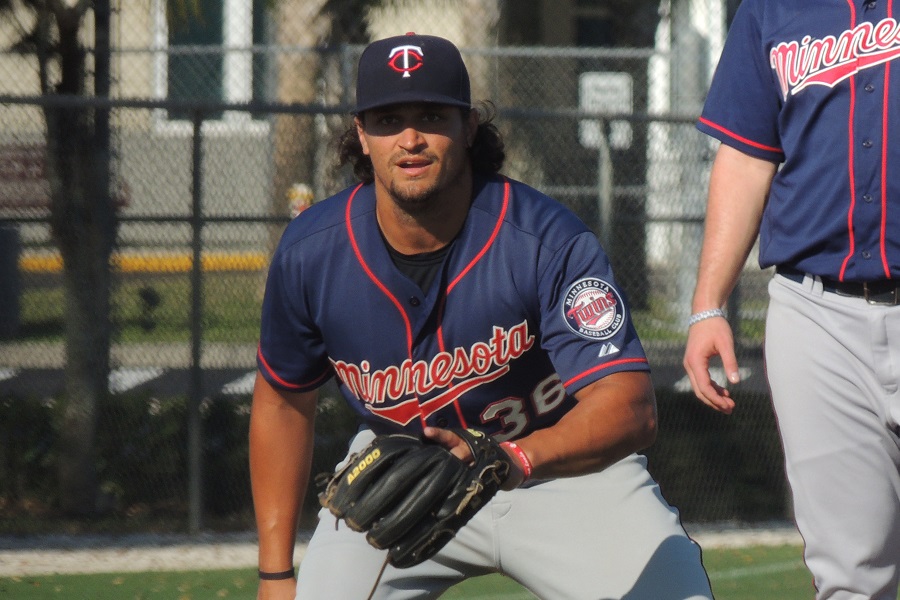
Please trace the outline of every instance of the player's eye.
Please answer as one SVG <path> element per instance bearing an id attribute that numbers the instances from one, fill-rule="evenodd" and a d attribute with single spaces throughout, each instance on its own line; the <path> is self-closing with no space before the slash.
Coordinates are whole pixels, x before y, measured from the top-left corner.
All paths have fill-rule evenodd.
<path id="1" fill-rule="evenodd" d="M 400 122 L 400 118 L 396 115 L 390 114 L 386 114 L 381 116 L 377 120 L 378 124 L 386 126 L 395 125 Z"/>

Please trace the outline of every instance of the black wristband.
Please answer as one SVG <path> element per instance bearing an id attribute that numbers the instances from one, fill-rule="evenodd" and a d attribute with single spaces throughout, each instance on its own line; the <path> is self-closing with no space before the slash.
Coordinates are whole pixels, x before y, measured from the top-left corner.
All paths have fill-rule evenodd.
<path id="1" fill-rule="evenodd" d="M 279 580 L 290 579 L 295 576 L 295 571 L 292 567 L 290 570 L 279 572 L 266 572 L 259 570 L 258 573 L 260 580 Z"/>

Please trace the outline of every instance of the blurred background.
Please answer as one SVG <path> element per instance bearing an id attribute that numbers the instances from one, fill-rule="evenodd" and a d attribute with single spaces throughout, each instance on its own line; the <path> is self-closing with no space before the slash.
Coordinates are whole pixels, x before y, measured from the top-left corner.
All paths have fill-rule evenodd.
<path id="1" fill-rule="evenodd" d="M 507 143 L 506 174 L 537 187 L 571 207 L 594 229 L 610 256 L 651 362 L 659 405 L 661 433 L 648 453 L 651 471 L 685 521 L 753 524 L 790 518 L 780 447 L 763 374 L 761 346 L 768 274 L 759 270 L 754 253 L 726 309 L 735 333 L 744 382 L 732 387 L 739 406 L 731 418 L 715 413 L 695 400 L 680 364 L 703 227 L 707 175 L 716 146 L 693 128 L 738 0 L 0 0 L 0 533 L 244 530 L 253 527 L 246 440 L 261 298 L 269 255 L 286 223 L 304 208 L 353 182 L 350 173 L 336 168 L 336 139 L 350 124 L 356 62 L 367 41 L 410 31 L 445 36 L 460 46 L 472 77 L 474 99 L 491 101 Z M 320 401 L 314 473 L 332 469 L 355 426 L 331 383 Z"/>

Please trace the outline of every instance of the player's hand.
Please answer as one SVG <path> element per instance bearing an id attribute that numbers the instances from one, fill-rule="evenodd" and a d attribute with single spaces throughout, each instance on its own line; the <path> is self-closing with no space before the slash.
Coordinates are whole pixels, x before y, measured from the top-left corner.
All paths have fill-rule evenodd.
<path id="1" fill-rule="evenodd" d="M 297 582 L 296 578 L 291 578 L 282 580 L 260 580 L 258 589 L 257 600 L 295 600 Z"/>
<path id="2" fill-rule="evenodd" d="M 468 464 L 472 462 L 474 458 L 468 445 L 462 438 L 451 431 L 435 427 L 425 427 L 423 433 L 425 437 L 439 444 L 448 450 L 452 454 L 464 462 Z"/>
<path id="3" fill-rule="evenodd" d="M 424 436 L 448 449 L 453 455 L 467 463 L 471 463 L 474 459 L 468 444 L 452 431 L 434 427 L 425 427 L 423 431 Z M 515 457 L 510 457 L 509 464 L 509 472 L 500 489 L 508 491 L 517 488 L 525 479 L 525 475 L 519 462 Z"/>
<path id="4" fill-rule="evenodd" d="M 726 319 L 717 317 L 701 321 L 690 327 L 683 363 L 694 392 L 698 399 L 714 409 L 730 415 L 736 405 L 728 390 L 711 379 L 709 370 L 711 357 L 717 356 L 721 358 L 723 367 L 730 383 L 738 383 L 740 379 L 737 360 L 735 355 L 732 331 Z"/>

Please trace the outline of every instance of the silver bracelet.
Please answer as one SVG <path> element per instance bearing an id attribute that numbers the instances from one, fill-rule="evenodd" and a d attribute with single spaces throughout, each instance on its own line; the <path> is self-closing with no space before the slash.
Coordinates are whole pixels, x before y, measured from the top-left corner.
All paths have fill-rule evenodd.
<path id="1" fill-rule="evenodd" d="M 710 318 L 719 317 L 726 317 L 725 313 L 722 309 L 717 308 L 706 310 L 693 314 L 689 317 L 688 326 L 689 327 L 699 322 Z"/>

